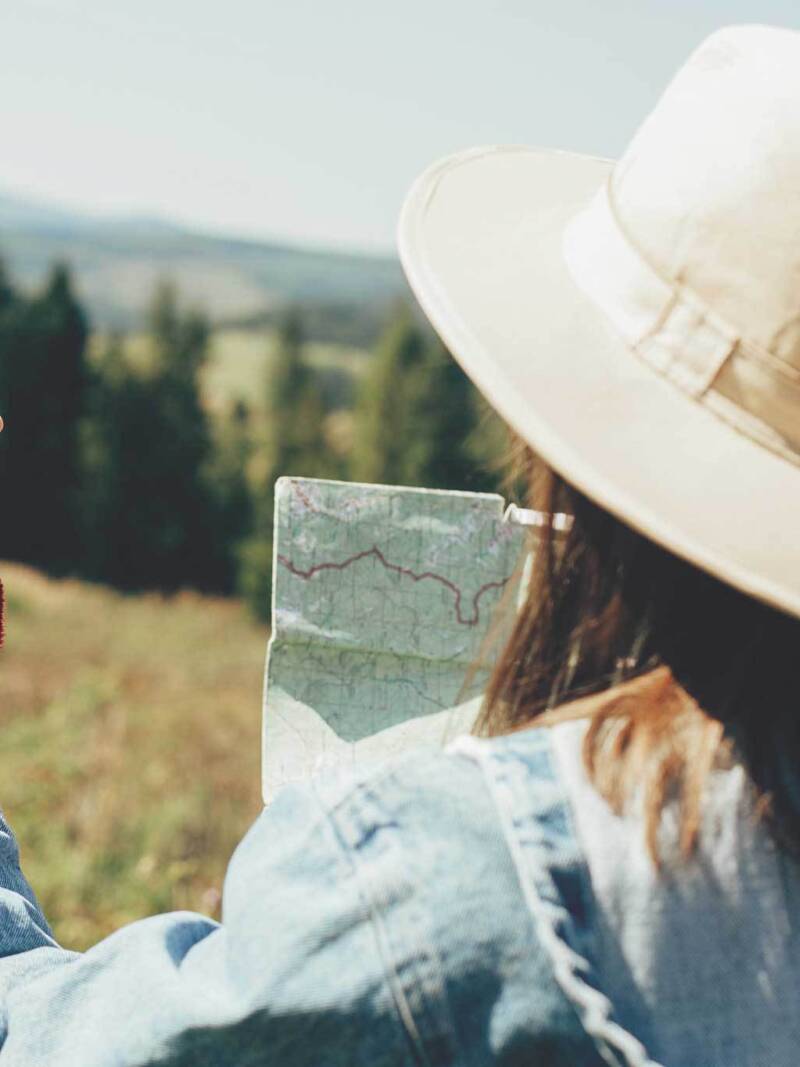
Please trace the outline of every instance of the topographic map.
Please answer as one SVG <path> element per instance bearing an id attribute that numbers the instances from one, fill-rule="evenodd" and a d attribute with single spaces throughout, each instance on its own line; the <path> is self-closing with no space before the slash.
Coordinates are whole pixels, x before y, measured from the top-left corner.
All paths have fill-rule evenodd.
<path id="1" fill-rule="evenodd" d="M 515 595 L 525 541 L 524 527 L 504 518 L 501 496 L 284 477 L 276 481 L 272 631 L 268 652 L 264 699 L 263 786 L 265 802 L 287 781 L 302 779 L 328 766 L 383 758 L 415 744 L 441 744 L 471 727 L 490 666 L 485 660 L 488 630 L 501 597 Z"/>

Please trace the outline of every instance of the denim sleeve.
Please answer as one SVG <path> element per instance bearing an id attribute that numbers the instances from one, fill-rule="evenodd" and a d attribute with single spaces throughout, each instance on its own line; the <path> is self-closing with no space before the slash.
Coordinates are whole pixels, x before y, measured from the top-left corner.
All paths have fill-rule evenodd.
<path id="1" fill-rule="evenodd" d="M 19 869 L 10 831 L 0 837 L 0 998 L 3 1028 L 0 1067 L 132 1067 L 264 1067 L 511 1067 L 598 1063 L 597 1054 L 558 983 L 521 891 L 520 872 L 511 855 L 483 774 L 472 760 L 452 755 L 413 753 L 360 776 L 332 775 L 285 789 L 256 821 L 233 855 L 224 883 L 222 924 L 189 912 L 154 916 L 124 927 L 82 955 L 61 950 L 56 944 Z"/>
<path id="2" fill-rule="evenodd" d="M 103 1067 L 151 1064 L 163 1067 L 217 1067 L 274 1064 L 284 1067 L 389 1067 L 417 1063 L 386 969 L 383 946 L 351 855 L 313 784 L 287 788 L 256 821 L 233 855 L 225 880 L 221 925 L 194 913 L 173 913 L 147 918 L 121 929 L 81 955 L 58 947 L 19 869 L 15 841 L 4 823 L 0 840 L 0 1001 L 2 1012 L 0 1067 Z"/>

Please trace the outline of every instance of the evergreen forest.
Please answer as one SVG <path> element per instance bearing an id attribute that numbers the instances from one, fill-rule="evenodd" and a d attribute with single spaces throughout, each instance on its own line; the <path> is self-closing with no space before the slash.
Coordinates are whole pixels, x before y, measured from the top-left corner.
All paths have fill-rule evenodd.
<path id="1" fill-rule="evenodd" d="M 0 438 L 0 476 L 3 495 L 0 558 L 30 564 L 53 576 L 82 578 L 131 592 L 191 590 L 244 598 L 258 619 L 268 619 L 272 556 L 273 486 L 277 476 L 291 475 L 494 492 L 505 441 L 504 431 L 453 359 L 408 301 L 398 299 L 383 316 L 355 374 L 338 376 L 309 357 L 309 323 L 302 304 L 289 304 L 271 318 L 271 354 L 247 396 L 225 397 L 208 374 L 215 329 L 203 308 L 185 306 L 176 287 L 166 280 L 157 285 L 136 344 L 122 333 L 94 332 L 65 263 L 54 264 L 39 291 L 22 290 L 0 266 L 0 408 L 7 426 Z M 249 344 L 262 344 L 262 334 L 252 332 Z"/>

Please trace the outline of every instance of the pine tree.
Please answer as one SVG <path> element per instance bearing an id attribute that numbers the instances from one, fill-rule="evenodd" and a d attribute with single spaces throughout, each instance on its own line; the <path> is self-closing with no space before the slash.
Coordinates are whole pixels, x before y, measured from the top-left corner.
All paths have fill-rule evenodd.
<path id="1" fill-rule="evenodd" d="M 325 411 L 321 389 L 315 375 L 304 361 L 304 335 L 299 311 L 291 308 L 286 314 L 278 335 L 278 342 L 274 360 L 269 368 L 266 386 L 266 408 L 268 480 L 273 481 L 283 475 L 325 477 L 331 466 L 324 436 Z"/>
<path id="2" fill-rule="evenodd" d="M 19 300 L 8 277 L 4 261 L 0 260 L 0 413 L 7 422 L 9 417 L 10 399 L 10 391 L 12 383 L 12 360 L 15 348 L 15 330 Z M 0 491 L 3 495 L 4 505 L 4 517 L 8 520 L 13 507 L 13 487 L 11 483 L 12 473 L 8 444 L 9 436 L 7 432 L 0 435 Z M 0 554 L 6 556 L 13 555 L 14 531 L 0 524 Z"/>
<path id="3" fill-rule="evenodd" d="M 7 420 L 8 413 L 10 377 L 11 369 L 10 363 L 14 346 L 13 341 L 14 337 L 15 313 L 19 304 L 19 299 L 8 276 L 4 261 L 0 258 L 0 411 Z M 5 456 L 7 438 L 0 438 L 0 453 Z"/>
<path id="4" fill-rule="evenodd" d="M 415 322 L 408 308 L 402 305 L 388 324 L 362 388 L 356 412 L 356 436 L 351 469 L 355 480 L 476 491 L 495 489 L 496 478 L 485 466 L 493 450 L 482 424 L 479 393 L 440 341 L 427 336 Z"/>
<path id="5" fill-rule="evenodd" d="M 148 419 L 151 413 L 151 389 L 141 376 L 132 370 L 126 359 L 124 337 L 113 333 L 92 369 L 85 416 L 81 424 L 82 486 L 81 491 L 82 545 L 81 571 L 87 577 L 112 583 L 124 588 L 137 588 L 141 577 L 130 561 L 147 556 L 147 511 L 141 512 L 141 498 L 146 494 L 147 464 L 142 453 L 142 434 L 149 434 Z"/>
<path id="6" fill-rule="evenodd" d="M 30 300 L 15 297 L 4 277 L 2 281 L 2 344 L 0 350 L 3 366 L 6 467 L 4 491 L 9 504 L 0 532 L 3 553 L 62 574 L 76 567 L 79 550 L 77 496 L 80 483 L 78 425 L 84 408 L 88 376 L 86 360 L 87 322 L 73 291 L 68 268 L 60 264 L 53 268 L 42 291 Z"/>
<path id="7" fill-rule="evenodd" d="M 253 518 L 253 497 L 248 479 L 248 470 L 253 448 L 250 410 L 243 401 L 237 400 L 227 415 L 218 419 L 212 458 L 207 467 L 206 476 L 213 503 L 213 553 L 209 565 L 209 576 L 214 586 L 228 594 L 236 589 L 239 545 L 252 533 Z"/>
<path id="8" fill-rule="evenodd" d="M 427 442 L 412 438 L 414 413 L 425 391 L 425 379 L 428 356 L 425 337 L 414 322 L 407 305 L 400 305 L 388 324 L 378 344 L 374 359 L 360 392 L 355 415 L 356 425 L 351 474 L 356 481 L 383 482 L 390 484 L 420 484 L 427 456 Z"/>
<path id="9" fill-rule="evenodd" d="M 271 591 L 273 522 L 274 518 L 274 485 L 277 478 L 286 475 L 309 477 L 330 477 L 339 472 L 326 444 L 324 430 L 325 408 L 318 379 L 304 361 L 304 333 L 300 312 L 293 307 L 286 311 L 280 326 L 274 359 L 269 363 L 265 385 L 265 410 L 266 440 L 261 459 L 261 473 L 255 488 L 253 535 L 241 545 L 238 589 L 257 617 L 265 619 L 269 617 Z"/>
<path id="10" fill-rule="evenodd" d="M 440 340 L 434 339 L 429 346 L 428 357 L 418 376 L 417 391 L 410 405 L 411 438 L 421 441 L 416 468 L 423 480 L 419 483 L 429 487 L 475 491 L 496 491 L 498 480 L 497 432 L 494 413 L 486 405 L 477 389 Z"/>
<path id="11" fill-rule="evenodd" d="M 4 312 L 7 308 L 17 300 L 17 295 L 14 289 L 8 274 L 5 262 L 0 258 L 0 313 Z"/>
<path id="12" fill-rule="evenodd" d="M 208 327 L 201 315 L 180 311 L 173 287 L 163 285 L 156 289 L 148 318 L 153 361 L 144 373 L 129 366 L 118 342 L 111 341 L 93 388 L 91 414 L 84 429 L 84 511 L 92 527 L 85 539 L 92 548 L 85 565 L 93 575 L 126 589 L 194 587 L 213 590 L 219 575 L 213 564 L 215 550 L 214 503 L 206 472 L 212 449 L 211 428 L 200 397 L 200 374 L 207 356 Z"/>

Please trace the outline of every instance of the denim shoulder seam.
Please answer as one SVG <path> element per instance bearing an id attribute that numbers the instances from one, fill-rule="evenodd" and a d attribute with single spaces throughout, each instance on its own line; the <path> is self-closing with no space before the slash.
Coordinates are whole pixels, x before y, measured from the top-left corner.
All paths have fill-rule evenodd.
<path id="1" fill-rule="evenodd" d="M 415 1061 L 423 1067 L 455 1060 L 453 1050 L 455 1035 L 452 1025 L 446 1025 L 443 1033 L 440 1027 L 432 1027 L 426 1016 L 412 1007 L 412 1001 L 418 997 L 423 1001 L 422 1007 L 430 1011 L 430 1000 L 426 992 L 430 984 L 420 972 L 419 955 L 427 959 L 435 973 L 432 978 L 442 999 L 444 981 L 436 952 L 422 937 L 422 930 L 417 926 L 414 931 L 417 963 L 403 977 L 398 966 L 392 938 L 383 914 L 385 903 L 369 872 L 369 862 L 362 853 L 373 845 L 377 831 L 394 827 L 396 823 L 373 789 L 374 784 L 390 777 L 390 768 L 385 768 L 380 774 L 353 783 L 353 787 L 331 807 L 327 807 L 319 796 L 330 826 L 344 855 L 356 874 L 367 909 L 387 981 L 399 1019 L 408 1037 Z M 442 1038 L 450 1048 L 450 1056 L 442 1060 Z M 396 889 L 410 888 L 413 893 L 413 886 L 402 887 L 399 873 Z M 411 988 L 410 976 L 416 979 Z"/>
<path id="2" fill-rule="evenodd" d="M 480 767 L 496 807 L 506 841 L 519 877 L 522 893 L 532 915 L 539 940 L 550 959 L 557 984 L 576 1009 L 584 1030 L 594 1041 L 602 1057 L 614 1067 L 660 1067 L 637 1038 L 613 1019 L 613 1005 L 594 980 L 592 964 L 581 949 L 581 934 L 554 875 L 553 865 L 570 854 L 582 861 L 582 851 L 572 824 L 572 813 L 554 764 L 546 729 L 531 747 L 530 733 L 525 737 L 526 750 L 518 750 L 519 740 L 512 735 L 502 738 L 483 739 L 470 735 L 461 736 L 448 745 L 448 751 L 469 758 Z"/>

